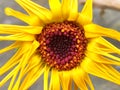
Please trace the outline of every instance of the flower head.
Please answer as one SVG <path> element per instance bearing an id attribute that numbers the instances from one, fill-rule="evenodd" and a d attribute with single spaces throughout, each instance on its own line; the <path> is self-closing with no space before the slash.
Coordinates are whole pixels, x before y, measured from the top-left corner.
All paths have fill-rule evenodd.
<path id="1" fill-rule="evenodd" d="M 7 7 L 5 11 L 8 16 L 13 16 L 23 21 L 29 25 L 27 26 L 12 25 L 4 24 L 0 24 L 0 34 L 7 34 L 7 36 L 0 36 L 0 40 L 11 40 L 16 42 L 0 50 L 0 54 L 13 49 L 16 48 L 18 49 L 11 59 L 6 62 L 0 69 L 0 75 L 5 74 L 8 70 L 12 71 L 0 82 L 0 86 L 2 86 L 11 78 L 10 84 L 7 90 L 26 90 L 44 73 L 44 90 L 48 90 L 48 76 L 51 71 L 51 78 L 50 83 L 49 90 L 60 90 L 60 86 L 64 90 L 70 90 L 72 82 L 73 81 L 76 90 L 79 88 L 82 90 L 88 90 L 87 85 L 89 86 L 91 90 L 95 90 L 89 76 L 91 74 L 110 81 L 120 85 L 120 74 L 112 65 L 120 66 L 120 58 L 112 54 L 116 54 L 120 55 L 120 49 L 111 44 L 110 42 L 103 38 L 103 36 L 114 39 L 120 41 L 120 33 L 112 29 L 107 28 L 97 25 L 92 22 L 93 15 L 92 14 L 92 0 L 87 0 L 81 12 L 78 12 L 78 0 L 49 0 L 50 10 L 39 5 L 35 3 L 30 0 L 16 0 L 16 2 L 24 8 L 28 14 L 25 14 Z"/>

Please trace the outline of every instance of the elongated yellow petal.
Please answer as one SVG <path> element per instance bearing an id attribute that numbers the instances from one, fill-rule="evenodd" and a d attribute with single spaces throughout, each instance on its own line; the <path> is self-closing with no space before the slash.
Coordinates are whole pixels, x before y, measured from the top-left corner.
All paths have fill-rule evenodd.
<path id="1" fill-rule="evenodd" d="M 21 20 L 30 25 L 42 25 L 42 23 L 38 17 L 34 15 L 27 15 L 18 11 L 15 10 L 8 7 L 8 8 L 5 9 L 5 13 L 9 16 L 13 16 Z"/>
<path id="2" fill-rule="evenodd" d="M 39 42 L 37 45 L 37 41 L 36 43 L 34 40 L 33 45 L 28 42 L 26 42 L 26 46 L 24 43 L 23 45 L 25 46 L 19 49 L 18 50 L 16 54 L 1 68 L 2 72 L 1 70 L 0 72 L 3 74 L 11 68 L 17 64 L 18 64 L 15 69 L 14 69 L 2 80 L 1 85 L 2 85 L 9 79 L 13 76 L 11 83 L 9 87 L 10 88 L 12 88 L 14 81 L 15 80 L 18 73 L 23 67 L 24 69 L 24 65 L 25 67 L 26 65 L 25 61 L 26 63 L 26 59 L 27 61 L 29 57 L 30 59 L 29 54 L 31 57 L 31 53 L 32 55 L 35 50 L 35 47 L 36 49 L 39 45 Z M 26 74 L 24 73 L 20 73 L 20 77 L 19 75 L 17 82 L 15 85 L 13 90 L 16 89 L 14 90 L 18 90 L 19 85 L 18 80 L 20 83 L 20 81 L 19 77 L 23 78 L 22 77 Z M 28 53 L 29 48 L 30 50 Z M 32 48 L 30 48 L 31 45 Z M 25 54 L 24 55 L 24 56 L 21 55 Z M 28 58 L 24 58 L 27 57 L 28 57 Z"/>
<path id="3" fill-rule="evenodd" d="M 78 0 L 71 0 L 71 3 L 70 12 L 68 20 L 73 21 L 75 21 L 77 19 L 78 15 Z"/>
<path id="4" fill-rule="evenodd" d="M 62 6 L 61 7 L 62 11 L 62 15 L 65 21 L 66 20 L 75 21 L 77 19 L 78 15 L 78 0 L 62 0 Z"/>
<path id="5" fill-rule="evenodd" d="M 23 33 L 18 33 L 20 34 L 16 34 L 5 36 L 0 36 L 0 40 L 9 40 L 22 41 L 33 41 L 35 39 L 34 35 L 27 34 Z"/>
<path id="6" fill-rule="evenodd" d="M 50 67 L 46 66 L 45 66 L 44 79 L 44 90 L 48 90 L 48 78 Z"/>
<path id="7" fill-rule="evenodd" d="M 38 60 L 40 60 L 41 61 L 40 58 L 38 55 L 35 55 L 31 57 L 30 61 L 31 63 L 28 62 L 28 65 L 25 67 L 25 69 L 23 70 L 23 72 L 26 76 L 20 87 L 21 87 L 21 90 L 25 86 L 28 79 L 31 79 L 32 78 L 32 75 L 35 75 L 36 72 L 40 67 L 41 69 L 44 68 L 42 66 L 43 63 L 39 62 Z M 33 64 L 32 66 L 31 64 Z M 35 62 L 35 61 L 37 61 Z M 31 66 L 30 65 L 31 65 Z M 26 75 L 27 74 L 27 75 Z"/>
<path id="8" fill-rule="evenodd" d="M 28 61 L 35 51 L 39 46 L 39 43 L 36 41 L 34 41 L 31 45 L 31 47 L 29 44 L 29 48 L 28 52 L 23 55 L 23 59 L 19 61 L 21 62 L 19 64 L 21 68 L 20 73 L 16 82 L 13 88 L 16 89 L 18 89 L 20 84 L 21 80 L 25 74 L 24 71 L 25 68 L 28 62 Z"/>
<path id="9" fill-rule="evenodd" d="M 28 73 L 25 78 L 20 87 L 19 90 L 27 90 L 34 82 L 35 84 L 35 82 L 43 73 L 45 69 L 45 68 L 40 65 L 39 67 L 39 65 L 34 68 L 29 72 Z"/>
<path id="10" fill-rule="evenodd" d="M 30 11 L 27 13 L 31 14 L 32 13 L 35 15 L 39 17 L 41 21 L 42 20 L 44 23 L 48 23 L 52 21 L 52 13 L 47 9 L 35 3 L 30 0 L 15 0 L 20 4 L 22 4 L 22 7 L 26 8 L 25 11 L 26 9 Z M 30 12 L 32 12 L 30 13 L 29 12 Z"/>
<path id="11" fill-rule="evenodd" d="M 93 4 L 92 6 L 93 0 L 86 0 L 86 2 L 81 12 L 80 14 L 79 12 L 79 18 L 78 16 L 77 22 L 81 24 L 81 25 L 85 25 L 91 23 L 92 23 L 93 15 L 93 9 L 92 11 L 93 7 L 92 8 Z"/>
<path id="12" fill-rule="evenodd" d="M 62 15 L 65 21 L 66 19 L 67 21 L 67 19 L 69 16 L 70 12 L 70 8 L 71 2 L 73 0 L 62 0 L 62 6 L 61 7 L 62 11 Z"/>
<path id="13" fill-rule="evenodd" d="M 74 76 L 73 74 L 73 79 L 77 86 L 82 90 L 88 90 L 87 86 L 86 85 L 84 79 L 86 79 L 82 76 L 79 76 L 81 74 L 82 75 L 84 74 L 79 71 L 78 73 L 78 70 L 75 74 Z M 78 75 L 79 77 L 78 79 Z"/>
<path id="14" fill-rule="evenodd" d="M 89 39 L 94 39 L 92 38 L 100 37 L 100 35 L 98 34 L 87 32 L 85 32 L 85 37 Z"/>
<path id="15" fill-rule="evenodd" d="M 18 50 L 15 54 L 16 55 L 12 55 L 14 56 L 4 64 L 1 68 L 0 76 L 1 75 L 5 73 L 13 67 L 20 62 L 20 58 L 24 52 L 21 52 L 24 50 L 19 49 Z"/>
<path id="16" fill-rule="evenodd" d="M 64 71 L 60 72 L 60 80 L 62 85 L 62 89 L 65 90 L 70 90 L 71 78 L 71 73 L 68 71 Z"/>
<path id="17" fill-rule="evenodd" d="M 17 3 L 27 12 L 29 16 L 35 16 L 33 12 L 32 12 L 22 4 L 20 0 L 15 0 L 16 2 Z"/>
<path id="18" fill-rule="evenodd" d="M 14 74 L 11 80 L 10 84 L 8 88 L 8 90 L 12 90 L 13 84 L 15 83 L 16 75 L 17 77 L 17 72 L 15 73 Z"/>
<path id="19" fill-rule="evenodd" d="M 86 82 L 89 86 L 91 90 L 94 90 L 94 87 L 90 78 L 88 74 L 86 74 L 85 80 Z"/>
<path id="20" fill-rule="evenodd" d="M 1 54 L 7 51 L 11 50 L 20 46 L 21 42 L 16 42 L 2 49 L 0 49 L 0 54 Z"/>
<path id="21" fill-rule="evenodd" d="M 51 78 L 50 85 L 50 89 L 48 90 L 60 90 L 60 85 L 59 72 L 57 70 L 53 69 L 52 68 Z"/>
<path id="22" fill-rule="evenodd" d="M 16 72 L 17 71 L 21 68 L 18 66 L 16 66 L 6 77 L 2 79 L 0 83 L 0 87 L 4 85 Z M 1 69 L 0 72 L 2 72 Z"/>
<path id="23" fill-rule="evenodd" d="M 49 3 L 50 7 L 53 17 L 54 20 L 55 18 L 55 21 L 59 21 L 58 18 L 61 19 L 62 19 L 62 18 L 61 5 L 60 0 L 49 0 Z"/>
<path id="24" fill-rule="evenodd" d="M 94 35 L 95 34 L 99 36 L 104 36 L 112 38 L 120 41 L 120 33 L 117 31 L 112 29 L 106 28 L 103 27 L 95 24 L 89 24 L 84 26 L 85 32 L 88 32 Z"/>
<path id="25" fill-rule="evenodd" d="M 85 76 L 86 73 L 81 69 L 83 68 L 78 67 L 76 68 L 72 71 L 72 76 L 73 80 L 80 89 L 81 90 L 88 90 L 87 86 L 85 82 L 85 78 L 86 74 Z"/>
<path id="26" fill-rule="evenodd" d="M 93 15 L 93 7 L 92 3 L 93 5 L 93 0 L 86 0 L 86 2 L 81 12 L 81 14 L 85 15 L 88 19 L 89 18 L 90 21 L 92 21 Z"/>
<path id="27" fill-rule="evenodd" d="M 109 53 L 115 53 L 120 54 L 120 49 L 113 45 L 109 42 L 103 38 L 101 37 L 97 37 L 99 38 L 96 38 L 89 40 L 89 44 L 88 48 L 91 44 L 91 48 L 94 44 L 94 46 L 97 46 L 93 48 L 100 49 L 102 51 Z"/>
<path id="28" fill-rule="evenodd" d="M 30 70 L 36 66 L 41 64 L 41 56 L 40 55 L 35 53 L 36 54 L 33 54 L 27 64 L 27 65 L 24 70 L 25 73 L 29 72 Z"/>
<path id="29" fill-rule="evenodd" d="M 105 56 L 111 59 L 116 61 L 120 61 L 120 58 L 111 54 L 105 52 L 98 49 L 93 48 L 93 49 L 88 48 L 88 52 L 89 51 L 93 53 L 97 53 L 96 54 Z"/>
<path id="30" fill-rule="evenodd" d="M 113 45 L 109 42 L 103 38 L 101 37 L 100 39 L 99 37 L 97 41 L 96 39 L 96 43 L 97 43 L 99 48 L 103 51 L 107 52 L 120 54 L 120 49 Z"/>
<path id="31" fill-rule="evenodd" d="M 113 68 L 112 66 L 104 64 L 98 63 L 95 62 L 86 57 L 85 59 L 81 64 L 81 66 L 86 72 L 101 78 L 108 80 L 120 85 L 120 76 L 119 78 L 120 74 L 120 73 Z"/>
<path id="32" fill-rule="evenodd" d="M 116 61 L 120 61 L 120 58 L 116 56 L 115 56 L 108 52 L 108 50 L 106 50 L 106 52 L 101 49 L 102 48 L 98 46 L 96 42 L 96 40 L 98 40 L 99 43 L 99 39 L 95 39 L 95 40 L 92 41 L 88 43 L 87 49 L 89 52 L 96 53 L 96 54 L 105 56 Z M 112 52 L 116 53 L 116 51 L 120 50 L 118 49 L 116 49 L 111 52 L 114 53 Z M 101 39 L 100 38 L 100 40 L 101 40 Z M 113 49 L 114 49 L 114 48 L 113 47 Z M 110 51 L 110 50 L 109 49 L 109 51 Z"/>
<path id="33" fill-rule="evenodd" d="M 42 30 L 43 27 L 35 26 L 24 26 L 14 25 L 0 24 L 0 34 L 15 34 L 24 33 L 28 34 L 26 33 L 31 34 L 40 34 Z"/>
<path id="34" fill-rule="evenodd" d="M 105 57 L 91 52 L 87 52 L 86 55 L 86 56 L 96 62 L 106 64 L 115 65 L 119 65 L 120 67 L 120 62 L 112 60 L 112 59 L 105 58 Z"/>

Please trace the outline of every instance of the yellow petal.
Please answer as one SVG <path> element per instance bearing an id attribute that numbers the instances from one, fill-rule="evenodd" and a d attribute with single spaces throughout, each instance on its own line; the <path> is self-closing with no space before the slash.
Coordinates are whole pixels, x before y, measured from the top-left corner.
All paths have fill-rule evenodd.
<path id="1" fill-rule="evenodd" d="M 64 21 L 65 19 L 66 21 L 69 16 L 70 10 L 71 1 L 73 0 L 62 0 L 62 6 L 61 7 L 62 11 L 62 15 L 64 19 Z"/>
<path id="2" fill-rule="evenodd" d="M 98 63 L 95 62 L 86 57 L 84 61 L 81 63 L 81 67 L 88 73 L 96 76 L 110 81 L 120 85 L 120 76 L 119 78 L 120 74 L 120 73 L 111 66 L 109 65 Z"/>
<path id="3" fill-rule="evenodd" d="M 90 20 L 91 21 L 92 21 L 93 15 L 93 0 L 86 0 L 86 2 L 81 12 L 81 14 L 82 14 L 89 18 Z"/>
<path id="4" fill-rule="evenodd" d="M 16 75 L 16 70 L 17 72 L 20 68 L 21 67 L 17 66 L 6 76 L 4 76 L 6 77 L 2 79 L 0 83 L 0 87 L 4 85 L 15 73 Z M 2 72 L 2 68 L 0 71 L 1 72 Z"/>
<path id="5" fill-rule="evenodd" d="M 30 11 L 27 13 L 31 14 L 32 13 L 40 18 L 40 21 L 41 19 L 44 23 L 48 23 L 52 21 L 52 13 L 47 9 L 35 3 L 30 0 L 17 0 L 15 1 L 22 5 L 23 8 L 24 6 L 25 10 Z"/>
<path id="6" fill-rule="evenodd" d="M 59 17 L 59 19 L 63 19 L 62 18 L 61 5 L 60 0 L 49 0 L 49 3 L 51 11 L 53 15 L 53 20 L 54 18 L 57 22 Z"/>
<path id="7" fill-rule="evenodd" d="M 73 80 L 77 86 L 78 88 L 79 86 L 80 90 L 88 90 L 87 84 L 91 89 L 91 90 L 95 90 L 94 89 L 93 85 L 87 73 L 79 66 L 78 67 L 72 70 L 72 76 Z"/>
<path id="8" fill-rule="evenodd" d="M 22 41 L 33 41 L 35 39 L 34 35 L 27 34 L 23 33 L 17 33 L 19 34 L 15 34 L 6 36 L 0 36 L 0 40 L 9 40 Z"/>
<path id="9" fill-rule="evenodd" d="M 103 36 L 115 39 L 120 41 L 120 32 L 117 31 L 112 29 L 106 28 L 103 27 L 95 24 L 89 24 L 84 26 L 85 32 L 88 32 L 94 35 L 95 34 L 99 36 Z"/>
<path id="10" fill-rule="evenodd" d="M 23 55 L 22 59 L 21 59 L 19 64 L 21 68 L 20 73 L 17 80 L 16 81 L 16 82 L 13 88 L 16 89 L 18 89 L 21 81 L 24 76 L 25 75 L 24 70 L 28 62 L 28 61 L 31 57 L 35 51 L 39 46 L 39 43 L 36 41 L 34 41 L 31 45 L 30 47 L 30 45 L 28 46 L 29 48 L 28 52 Z"/>
<path id="11" fill-rule="evenodd" d="M 78 86 L 74 83 L 74 90 L 78 90 Z"/>
<path id="12" fill-rule="evenodd" d="M 0 54 L 1 54 L 8 51 L 18 47 L 20 46 L 21 42 L 16 42 L 2 49 L 0 49 Z"/>
<path id="13" fill-rule="evenodd" d="M 47 66 L 45 66 L 44 79 L 44 90 L 48 90 L 48 77 L 50 68 Z"/>
<path id="14" fill-rule="evenodd" d="M 22 33 L 35 34 L 40 34 L 42 30 L 43 27 L 35 26 L 24 26 L 14 25 L 0 24 L 0 34 L 15 34 Z"/>
<path id="15" fill-rule="evenodd" d="M 2 75 L 4 73 L 17 64 L 18 64 L 15 69 L 14 69 L 2 80 L 1 85 L 2 85 L 9 79 L 13 76 L 11 83 L 9 87 L 10 88 L 12 88 L 14 80 L 16 80 L 17 80 L 15 84 L 14 87 L 14 89 L 12 90 L 18 90 L 18 89 L 20 82 L 21 78 L 26 74 L 24 73 L 22 73 L 22 69 L 24 69 L 24 68 L 27 64 L 26 63 L 29 58 L 30 58 L 31 54 L 33 54 L 36 49 L 39 45 L 40 44 L 34 41 L 33 44 L 28 43 L 30 44 L 27 43 L 29 42 L 26 42 L 26 46 L 24 43 L 25 46 L 21 48 L 26 49 L 26 50 L 19 49 L 17 53 L 10 59 L 10 61 L 5 64 L 5 65 L 0 69 L 4 71 L 1 71 L 0 72 L 2 72 Z M 16 78 L 16 77 L 20 70 L 21 70 L 20 74 L 18 78 L 18 81 Z M 19 61 L 19 65 L 18 63 Z"/>
<path id="16" fill-rule="evenodd" d="M 110 60 L 120 61 L 120 58 L 111 54 L 107 53 L 103 51 L 101 51 L 97 49 L 95 49 L 95 48 L 91 50 L 89 47 L 88 51 L 94 53 L 99 54 L 97 55 L 102 55 L 106 57 L 112 59 Z"/>
<path id="17" fill-rule="evenodd" d="M 76 21 L 76 20 L 78 16 L 78 0 L 71 0 L 71 4 L 69 17 L 68 20 L 72 21 Z"/>
<path id="18" fill-rule="evenodd" d="M 28 52 L 23 55 L 21 60 L 20 61 L 19 66 L 21 67 L 19 76 L 18 77 L 13 88 L 15 89 L 15 90 L 19 88 L 20 83 L 22 79 L 26 74 L 27 73 L 31 70 L 38 66 L 39 65 L 40 66 L 42 65 L 38 62 L 41 60 L 37 60 L 41 58 L 37 56 L 39 55 L 37 55 L 33 56 L 36 50 L 39 46 L 39 43 L 36 41 L 32 42 L 34 43 L 25 43 L 23 47 L 24 48 L 28 49 L 27 50 L 27 51 Z M 33 60 L 34 58 L 36 61 L 35 63 Z M 34 64 L 35 65 L 33 65 L 30 64 Z M 31 66 L 30 66 L 28 65 L 32 65 Z M 29 59 L 29 63 L 28 61 Z"/>
<path id="19" fill-rule="evenodd" d="M 100 49 L 102 51 L 109 53 L 113 53 L 120 54 L 120 49 L 115 46 L 103 38 L 101 37 L 97 37 L 99 38 L 96 38 L 89 40 L 89 46 L 88 47 L 96 46 L 93 48 Z"/>
<path id="20" fill-rule="evenodd" d="M 100 39 L 99 37 L 97 41 L 96 39 L 96 43 L 97 43 L 99 48 L 103 51 L 107 52 L 120 54 L 120 49 L 113 45 L 109 42 L 103 38 L 101 36 Z"/>
<path id="21" fill-rule="evenodd" d="M 28 63 L 27 64 L 27 65 L 24 70 L 25 73 L 29 72 L 30 70 L 36 66 L 41 64 L 41 56 L 35 53 L 35 54 L 32 55 Z"/>
<path id="22" fill-rule="evenodd" d="M 5 13 L 9 16 L 13 16 L 21 20 L 30 25 L 42 25 L 42 23 L 38 17 L 34 15 L 27 15 L 18 11 L 12 9 L 8 7 L 8 8 L 5 9 Z"/>
<path id="23" fill-rule="evenodd" d="M 79 15 L 79 16 L 77 20 L 77 22 L 81 24 L 81 25 L 85 25 L 91 23 L 93 18 L 93 9 L 92 11 L 93 7 L 93 4 L 92 6 L 93 0 L 86 0 L 86 2 L 80 14 Z"/>
<path id="24" fill-rule="evenodd" d="M 21 49 L 17 49 L 19 50 L 14 54 L 16 55 L 12 55 L 14 56 L 4 64 L 1 68 L 0 76 L 1 75 L 5 73 L 9 70 L 20 62 L 20 57 L 21 57 L 23 53 Z"/>
<path id="25" fill-rule="evenodd" d="M 90 78 L 88 74 L 86 74 L 85 80 L 86 82 L 89 86 L 91 90 L 94 90 L 94 87 Z"/>
<path id="26" fill-rule="evenodd" d="M 62 7 L 61 5 L 63 19 L 65 20 L 74 21 L 77 19 L 78 15 L 78 0 L 62 0 Z"/>
<path id="27" fill-rule="evenodd" d="M 15 73 L 14 74 L 10 82 L 10 84 L 8 88 L 8 90 L 12 90 L 13 85 L 14 85 L 17 74 L 17 72 Z"/>
<path id="28" fill-rule="evenodd" d="M 89 39 L 94 39 L 92 38 L 100 37 L 100 35 L 98 34 L 87 32 L 85 29 L 85 37 Z"/>
<path id="29" fill-rule="evenodd" d="M 45 68 L 40 65 L 39 67 L 39 65 L 35 67 L 29 72 L 27 74 L 20 87 L 19 90 L 27 90 L 30 86 L 34 84 L 37 79 L 38 81 L 38 79 L 43 73 L 45 69 Z"/>
<path id="30" fill-rule="evenodd" d="M 86 55 L 87 57 L 96 62 L 106 64 L 115 65 L 119 65 L 120 67 L 120 62 L 116 61 L 113 60 L 105 57 L 101 55 L 96 54 L 91 52 L 87 52 Z"/>
<path id="31" fill-rule="evenodd" d="M 60 90 L 60 85 L 59 72 L 57 70 L 53 69 L 52 68 L 51 78 L 50 85 L 50 89 L 48 90 Z"/>
<path id="32" fill-rule="evenodd" d="M 86 77 L 85 73 L 86 74 L 82 69 L 83 68 L 78 67 L 73 70 L 72 71 L 72 76 L 73 80 L 80 89 L 81 90 L 88 90 L 85 80 L 85 75 Z"/>
<path id="33" fill-rule="evenodd" d="M 94 41 L 89 42 L 87 46 L 87 50 L 90 52 L 95 53 L 99 55 L 103 55 L 103 56 L 107 57 L 116 61 L 120 61 L 120 58 L 111 54 L 112 53 L 108 53 L 106 49 L 106 52 L 101 49 L 101 47 L 99 47 L 94 39 L 92 40 Z M 115 51 L 113 50 L 112 52 L 116 52 L 116 49 Z M 99 39 L 97 39 L 98 41 L 99 43 Z M 109 49 L 109 51 L 110 51 L 110 50 Z M 118 51 L 118 50 L 117 49 L 117 51 Z"/>
<path id="34" fill-rule="evenodd" d="M 68 71 L 64 71 L 60 72 L 60 80 L 62 85 L 62 89 L 65 90 L 70 90 L 71 88 L 70 89 L 71 85 L 70 87 L 71 81 L 71 73 Z"/>

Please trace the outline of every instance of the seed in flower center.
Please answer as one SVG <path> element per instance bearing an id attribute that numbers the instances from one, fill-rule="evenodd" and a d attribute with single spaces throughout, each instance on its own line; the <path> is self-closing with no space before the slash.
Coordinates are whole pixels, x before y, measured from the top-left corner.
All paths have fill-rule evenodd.
<path id="1" fill-rule="evenodd" d="M 64 58 L 64 56 L 71 50 L 69 48 L 71 47 L 73 40 L 71 38 L 64 35 L 54 35 L 53 37 L 52 35 L 50 42 L 47 46 L 50 48 L 51 48 L 51 49 L 56 55 L 60 55 L 59 56 Z"/>
<path id="2" fill-rule="evenodd" d="M 70 70 L 75 67 L 78 66 L 84 57 L 84 53 L 86 49 L 87 41 L 86 37 L 85 39 L 84 31 L 83 27 L 74 22 L 70 21 L 63 21 L 65 22 L 53 23 L 52 23 L 45 25 L 42 31 L 42 33 L 37 36 L 37 40 L 39 41 L 40 45 L 38 49 L 38 51 L 42 57 L 44 62 L 49 66 L 52 68 L 54 68 L 61 71 L 62 70 Z"/>

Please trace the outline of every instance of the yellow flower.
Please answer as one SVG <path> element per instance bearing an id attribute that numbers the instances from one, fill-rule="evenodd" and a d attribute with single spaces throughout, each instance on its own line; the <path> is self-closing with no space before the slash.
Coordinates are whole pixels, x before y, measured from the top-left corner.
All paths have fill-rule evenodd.
<path id="1" fill-rule="evenodd" d="M 73 81 L 75 86 L 75 90 L 81 89 L 82 90 L 88 90 L 87 85 L 89 86 L 91 90 L 95 90 L 89 76 L 91 74 L 96 76 L 110 81 L 120 85 L 120 73 L 115 69 L 114 69 L 113 65 L 120 66 L 120 58 L 112 54 L 116 54 L 120 55 L 120 49 L 116 47 L 102 37 L 108 37 L 120 41 L 120 33 L 112 29 L 102 27 L 93 23 L 92 20 L 93 16 L 92 11 L 92 0 L 87 0 L 81 12 L 78 12 L 78 0 L 49 0 L 50 10 L 38 5 L 30 0 L 15 0 L 20 5 L 26 10 L 27 14 L 22 13 L 14 10 L 10 8 L 6 8 L 5 13 L 10 16 L 13 16 L 27 23 L 30 26 L 22 26 L 14 25 L 0 24 L 0 34 L 5 34 L 8 36 L 0 36 L 0 40 L 11 40 L 16 42 L 0 50 L 0 54 L 13 49 L 16 48 L 18 49 L 11 59 L 6 62 L 0 69 L 0 75 L 4 75 L 7 71 L 12 70 L 3 79 L 0 83 L 0 87 L 3 86 L 10 78 L 10 84 L 7 90 L 28 90 L 35 81 L 44 73 L 44 90 L 60 90 L 60 86 L 64 90 L 71 90 L 71 85 Z M 50 73 L 51 75 L 50 85 L 48 89 L 48 77 Z"/>

